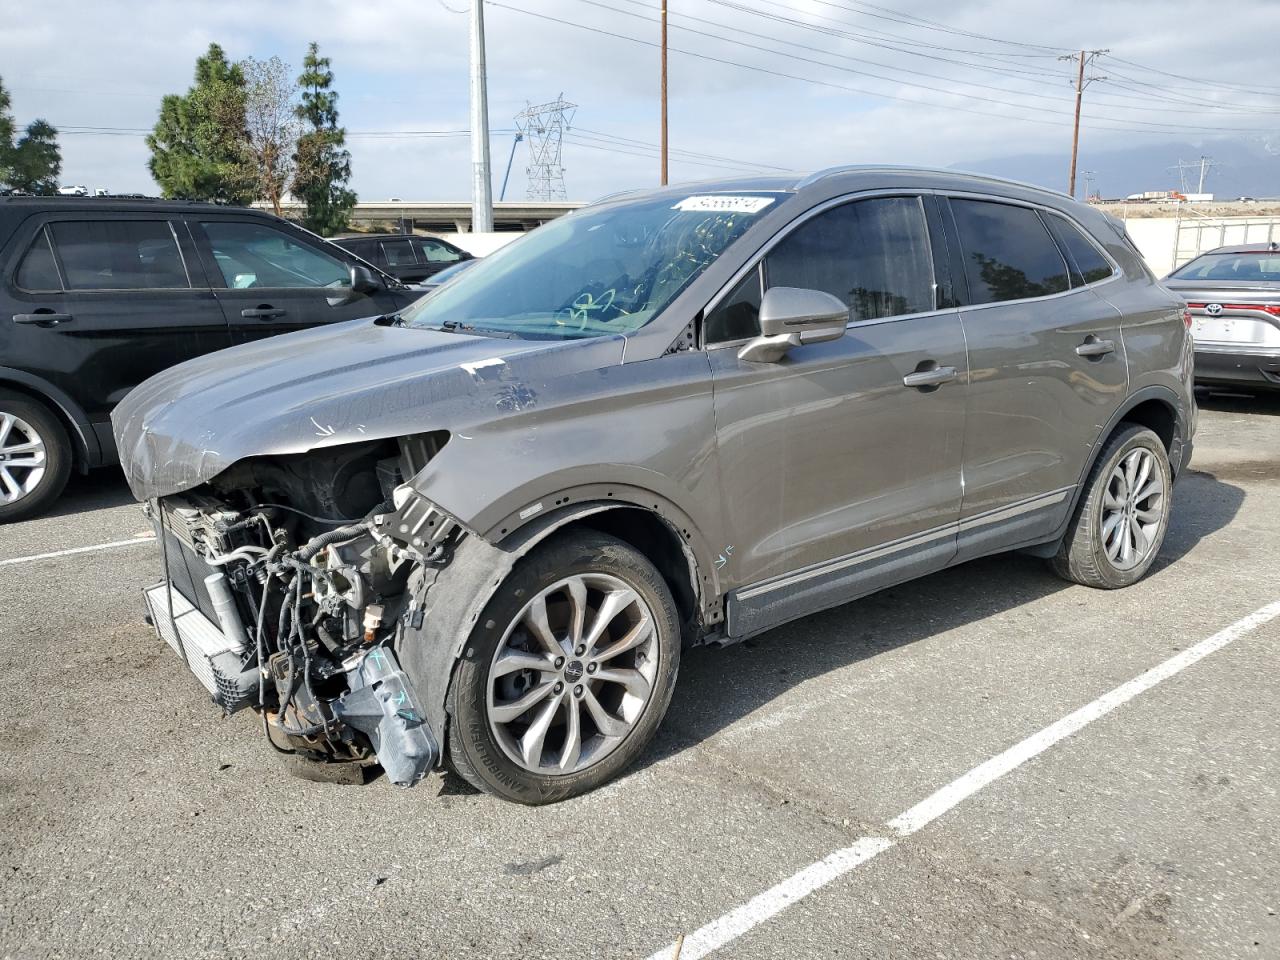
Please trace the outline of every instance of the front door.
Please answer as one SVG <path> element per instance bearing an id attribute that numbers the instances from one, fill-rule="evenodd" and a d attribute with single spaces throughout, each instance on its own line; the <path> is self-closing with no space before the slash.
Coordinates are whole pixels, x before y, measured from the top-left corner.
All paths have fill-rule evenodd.
<path id="1" fill-rule="evenodd" d="M 818 213 L 784 237 L 707 317 L 704 327 L 712 366 L 726 542 L 721 548 L 723 582 L 729 590 L 728 631 L 740 636 L 945 565 L 954 553 L 955 523 L 959 514 L 967 359 L 959 315 L 945 304 L 935 279 L 924 197 L 869 197 Z M 738 347 L 756 331 L 761 291 L 771 285 L 821 289 L 844 299 L 851 311 L 847 334 L 839 340 L 796 347 L 776 364 L 739 360 Z M 942 382 L 911 386 L 917 373 L 939 370 Z"/>
<path id="2" fill-rule="evenodd" d="M 192 231 L 201 247 L 216 296 L 223 309 L 234 342 L 240 343 L 306 328 L 394 311 L 411 299 L 385 289 L 371 296 L 350 295 L 349 263 L 335 245 L 323 245 L 299 231 L 260 218 L 207 215 L 192 223 Z"/>
<path id="3" fill-rule="evenodd" d="M 1110 276 L 1111 264 L 1066 219 L 1030 206 L 989 200 L 950 198 L 952 224 L 965 265 L 968 305 L 961 308 L 971 367 L 965 438 L 965 495 L 961 518 L 960 559 L 1026 543 L 1052 534 L 1064 520 L 1091 449 L 1128 388 L 1119 315 L 1090 285 Z M 1084 245 L 1073 255 L 1067 241 Z M 1049 226 L 1062 237 L 1062 247 L 1053 238 Z M 1094 260 L 1078 267 L 1091 250 Z"/>

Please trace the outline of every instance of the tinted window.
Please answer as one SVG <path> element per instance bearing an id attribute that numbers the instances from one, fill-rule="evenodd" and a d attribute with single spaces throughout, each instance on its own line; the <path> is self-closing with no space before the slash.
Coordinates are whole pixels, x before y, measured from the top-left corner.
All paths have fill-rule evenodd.
<path id="1" fill-rule="evenodd" d="M 1030 208 L 991 202 L 953 199 L 951 203 L 963 251 L 971 303 L 979 304 L 1043 296 L 1063 291 L 1069 288 L 1066 264 L 1036 211 Z"/>
<path id="2" fill-rule="evenodd" d="M 721 301 L 706 318 L 704 325 L 706 343 L 721 342 L 753 337 L 759 334 L 759 313 L 761 301 L 760 271 L 756 269 L 743 278 L 730 294 Z"/>
<path id="3" fill-rule="evenodd" d="M 167 221 L 112 221 L 56 222 L 49 225 L 65 273 L 67 288 L 72 290 L 187 288 L 189 283 L 173 231 Z"/>
<path id="4" fill-rule="evenodd" d="M 349 270 L 344 262 L 294 239 L 284 232 L 266 224 L 226 221 L 213 221 L 202 224 L 213 250 L 213 254 L 227 286 L 235 289 L 256 288 L 342 287 L 349 284 Z"/>
<path id="5" fill-rule="evenodd" d="M 852 202 L 815 216 L 786 237 L 766 258 L 766 279 L 769 286 L 788 286 L 824 290 L 847 302 L 854 321 L 934 310 L 934 285 L 927 229 L 920 199 L 914 198 L 881 198 Z"/>
<path id="6" fill-rule="evenodd" d="M 428 262 L 457 262 L 460 258 L 459 254 L 448 246 L 438 241 L 429 239 L 424 239 L 417 242 L 424 260 Z"/>
<path id="7" fill-rule="evenodd" d="M 402 241 L 384 241 L 381 245 L 386 264 L 390 266 L 397 266 L 412 265 L 416 263 L 414 252 L 411 243 L 407 240 Z"/>
<path id="8" fill-rule="evenodd" d="M 35 239 L 19 266 L 15 279 L 17 286 L 26 290 L 36 291 L 61 290 L 62 286 L 56 267 L 46 232 L 42 229 Z"/>
<path id="9" fill-rule="evenodd" d="M 1114 272 L 1111 265 L 1093 243 L 1073 224 L 1063 217 L 1051 213 L 1046 218 L 1051 230 L 1072 261 L 1073 272 L 1078 272 L 1079 278 L 1073 277 L 1074 283 L 1091 283 L 1110 277 Z"/>
<path id="10" fill-rule="evenodd" d="M 1172 273 L 1172 277 L 1182 279 L 1232 280 L 1275 282 L 1280 281 L 1280 252 L 1276 251 L 1237 253 L 1212 253 L 1200 256 Z"/>

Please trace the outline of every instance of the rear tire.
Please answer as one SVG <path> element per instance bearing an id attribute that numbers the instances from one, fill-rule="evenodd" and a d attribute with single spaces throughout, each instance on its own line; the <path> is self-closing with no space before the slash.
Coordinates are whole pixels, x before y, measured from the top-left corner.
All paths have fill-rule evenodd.
<path id="1" fill-rule="evenodd" d="M 56 416 L 44 405 L 22 394 L 0 389 L 0 524 L 22 520 L 41 514 L 61 495 L 70 475 L 73 457 L 67 433 Z"/>
<path id="2" fill-rule="evenodd" d="M 1108 440 L 1088 478 L 1083 495 L 1057 554 L 1049 562 L 1054 571 L 1066 580 L 1100 589 L 1115 589 L 1127 586 L 1143 578 L 1156 558 L 1165 537 L 1170 517 L 1172 474 L 1164 445 L 1156 434 L 1146 427 L 1125 424 Z"/>
<path id="3" fill-rule="evenodd" d="M 555 802 L 593 790 L 628 768 L 648 746 L 669 705 L 678 671 L 681 637 L 675 604 L 666 582 L 646 557 L 621 540 L 594 531 L 555 536 L 519 562 L 488 603 L 468 641 L 470 656 L 458 664 L 449 692 L 448 759 L 454 770 L 475 787 L 505 799 L 532 805 Z"/>

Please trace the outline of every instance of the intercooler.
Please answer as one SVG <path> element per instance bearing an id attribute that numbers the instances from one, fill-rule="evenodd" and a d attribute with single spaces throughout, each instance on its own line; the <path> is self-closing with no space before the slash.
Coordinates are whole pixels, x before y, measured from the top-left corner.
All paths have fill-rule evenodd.
<path id="1" fill-rule="evenodd" d="M 158 635 L 185 660 L 189 668 L 211 694 L 215 703 L 229 713 L 250 705 L 256 694 L 258 679 L 256 671 L 244 671 L 248 648 L 246 631 L 222 570 L 205 562 L 193 547 L 192 510 L 174 510 L 170 504 L 153 504 L 152 515 L 161 542 L 167 580 L 143 590 L 149 617 Z"/>
<path id="2" fill-rule="evenodd" d="M 163 581 L 143 590 L 150 619 L 157 633 L 180 657 L 184 657 L 188 667 L 210 693 L 214 701 L 228 713 L 250 705 L 258 682 L 256 671 L 243 669 L 246 650 L 242 640 L 229 638 L 215 621 L 210 620 L 178 590 Z"/>

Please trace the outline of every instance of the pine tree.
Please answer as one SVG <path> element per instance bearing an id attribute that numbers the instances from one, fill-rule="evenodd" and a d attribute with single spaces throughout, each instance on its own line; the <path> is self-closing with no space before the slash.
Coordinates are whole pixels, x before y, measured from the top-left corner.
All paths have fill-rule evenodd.
<path id="1" fill-rule="evenodd" d="M 57 140 L 57 130 L 43 120 L 36 120 L 27 126 L 25 133 L 12 149 L 8 178 L 9 184 L 13 189 L 36 195 L 56 194 L 58 187 L 58 177 L 61 170 L 61 155 Z"/>
<path id="2" fill-rule="evenodd" d="M 57 140 L 57 131 L 44 120 L 38 119 L 29 124 L 18 141 L 14 143 L 15 125 L 10 111 L 11 103 L 9 95 L 0 81 L 0 186 L 31 194 L 51 194 L 56 192 L 61 165 L 61 155 Z"/>
<path id="3" fill-rule="evenodd" d="M 306 125 L 306 130 L 298 139 L 292 192 L 305 203 L 304 226 L 323 236 L 329 236 L 344 228 L 356 201 L 356 194 L 347 187 L 351 172 L 349 152 L 345 148 L 345 130 L 338 126 L 337 93 L 331 89 L 333 78 L 329 58 L 319 56 L 317 43 L 312 42 L 303 63 L 303 71 L 298 80 L 302 90 L 301 104 L 297 107 L 297 115 Z"/>
<path id="4" fill-rule="evenodd" d="M 158 121 L 146 142 L 152 153 L 148 166 L 165 197 L 224 202 L 247 205 L 256 197 L 256 178 L 247 150 L 246 109 L 246 83 L 241 67 L 228 61 L 221 47 L 215 43 L 196 61 L 194 84 L 185 95 L 173 94 L 163 97 Z"/>

